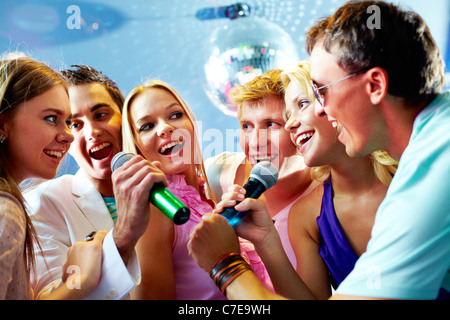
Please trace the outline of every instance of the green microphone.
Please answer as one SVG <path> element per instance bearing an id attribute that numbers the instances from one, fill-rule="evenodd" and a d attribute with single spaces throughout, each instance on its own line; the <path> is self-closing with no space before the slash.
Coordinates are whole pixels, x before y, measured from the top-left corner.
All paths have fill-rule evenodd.
<path id="1" fill-rule="evenodd" d="M 148 200 L 156 207 L 174 223 L 179 225 L 183 224 L 188 221 L 190 216 L 190 211 L 188 207 L 177 198 L 167 189 L 166 189 L 162 183 L 155 183 L 150 192 Z M 111 162 L 111 170 L 114 171 L 120 167 L 135 155 L 131 153 L 126 153 L 120 152 L 114 156 Z"/>

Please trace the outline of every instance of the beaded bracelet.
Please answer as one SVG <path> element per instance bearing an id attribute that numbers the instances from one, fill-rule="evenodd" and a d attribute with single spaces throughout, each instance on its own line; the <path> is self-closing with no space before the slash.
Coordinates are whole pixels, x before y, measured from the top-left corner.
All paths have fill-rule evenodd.
<path id="1" fill-rule="evenodd" d="M 240 275 L 244 272 L 251 269 L 250 265 L 241 257 L 239 253 L 229 253 L 220 257 L 211 269 L 209 274 L 224 295 L 226 295 L 226 288 Z"/>

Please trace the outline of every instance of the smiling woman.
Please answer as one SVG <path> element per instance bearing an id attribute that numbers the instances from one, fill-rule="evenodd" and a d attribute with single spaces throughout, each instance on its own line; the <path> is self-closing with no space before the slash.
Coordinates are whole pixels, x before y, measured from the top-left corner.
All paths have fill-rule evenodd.
<path id="1" fill-rule="evenodd" d="M 181 105 L 170 92 L 162 88 L 153 87 L 155 88 L 148 88 L 136 97 L 134 99 L 130 107 L 130 120 L 133 125 L 133 130 L 136 141 L 136 145 L 140 153 L 147 159 L 161 162 L 162 170 L 167 174 L 184 174 L 188 177 L 195 174 L 194 167 L 194 152 L 190 152 L 195 147 L 192 143 L 194 135 L 194 128 L 192 123 Z M 191 170 L 190 174 L 186 170 Z"/>
<path id="2" fill-rule="evenodd" d="M 152 80 L 141 86 L 134 88 L 129 94 L 124 104 L 122 127 L 123 133 L 123 149 L 135 153 L 139 152 L 153 161 L 160 161 L 166 174 L 178 174 L 184 171 L 181 167 L 176 167 L 174 172 L 167 172 L 171 164 L 188 166 L 194 169 L 194 173 L 202 178 L 206 177 L 203 166 L 203 162 L 196 119 L 192 112 L 178 92 L 162 81 Z M 154 134 L 161 138 L 155 142 L 149 138 Z M 183 154 L 175 159 L 168 157 L 182 152 Z M 188 143 L 189 148 L 185 148 L 186 142 Z M 149 143 L 156 143 L 150 147 Z"/>
<path id="3" fill-rule="evenodd" d="M 330 294 L 330 282 L 335 289 L 352 269 L 359 256 L 365 251 L 376 211 L 385 194 L 395 172 L 397 163 L 384 152 L 380 151 L 370 156 L 354 159 L 347 155 L 345 147 L 338 139 L 338 132 L 326 117 L 317 117 L 314 110 L 315 96 L 310 85 L 310 63 L 302 60 L 292 71 L 283 73 L 282 78 L 285 88 L 285 97 L 286 107 L 289 117 L 285 127 L 291 134 L 291 139 L 302 155 L 306 165 L 311 166 L 311 177 L 324 184 L 317 187 L 311 194 L 293 205 L 289 220 L 289 234 L 298 262 L 297 272 L 317 298 L 328 298 Z M 385 157 L 381 163 L 380 154 Z"/>
<path id="4" fill-rule="evenodd" d="M 0 66 L 1 88 L 0 92 L 2 100 L 0 112 L 0 132 L 2 139 L 0 147 L 0 191 L 11 193 L 24 209 L 24 201 L 18 185 L 25 179 L 35 177 L 52 178 L 56 173 L 58 158 L 48 154 L 53 152 L 50 148 L 66 151 L 71 138 L 70 134 L 62 137 L 66 139 L 65 143 L 58 143 L 55 138 L 61 129 L 69 115 L 68 98 L 63 82 L 51 69 L 39 63 L 27 58 L 3 60 Z M 15 290 L 14 286 L 24 285 L 23 281 L 28 277 L 25 272 L 30 270 L 34 263 L 33 246 L 35 235 L 34 229 L 28 216 L 24 210 L 22 219 L 26 222 L 25 233 L 21 235 L 25 238 L 25 248 L 17 248 L 19 255 L 21 250 L 25 250 L 28 261 L 22 261 L 15 266 L 21 271 L 18 278 L 14 278 L 10 289 L 5 287 L 4 297 L 9 295 L 9 290 Z M 27 290 L 15 293 L 22 298 L 29 298 Z M 42 103 L 53 97 L 57 99 L 50 108 L 50 104 Z M 36 129 L 43 129 L 43 135 L 36 135 Z M 48 91 L 39 96 L 38 92 Z M 53 109 L 59 110 L 57 114 Z"/>
<path id="5" fill-rule="evenodd" d="M 190 220 L 181 225 L 175 225 L 155 207 L 151 205 L 150 223 L 145 233 L 139 241 L 136 248 L 140 264 L 142 276 L 141 284 L 132 294 L 133 299 L 225 299 L 209 278 L 208 274 L 199 268 L 187 252 L 187 244 L 190 234 L 201 220 L 204 213 L 212 212 L 215 203 L 206 195 L 211 193 L 206 178 L 198 136 L 197 125 L 194 115 L 182 97 L 169 85 L 161 81 L 153 80 L 135 88 L 130 92 L 124 103 L 122 123 L 123 151 L 127 152 L 138 153 L 148 160 L 158 161 L 169 182 L 168 189 L 191 210 Z"/>
<path id="6" fill-rule="evenodd" d="M 31 270 L 35 267 L 33 250 L 34 242 L 38 244 L 35 231 L 27 212 L 19 184 L 29 178 L 51 179 L 55 176 L 59 165 L 73 140 L 68 124 L 70 117 L 69 97 L 65 83 L 59 74 L 47 66 L 30 58 L 21 57 L 14 59 L 7 59 L 0 61 L 0 96 L 1 100 L 0 115 L 0 216 L 0 299 L 33 299 L 29 285 Z M 69 298 L 81 298 L 91 290 L 98 280 L 97 275 L 93 274 L 91 280 L 82 283 L 83 291 L 69 291 L 63 286 L 47 297 L 60 299 Z M 100 249 L 90 253 L 93 262 L 92 266 L 100 266 L 101 254 Z M 81 266 L 81 261 L 73 260 L 72 263 Z M 86 255 L 80 255 L 80 259 L 85 259 Z M 67 259 L 74 258 L 70 253 Z M 98 240 L 93 245 L 98 247 Z"/>
<path id="7" fill-rule="evenodd" d="M 63 156 L 67 151 L 73 138 L 66 124 L 70 114 L 69 103 L 67 91 L 63 85 L 58 85 L 44 93 L 29 100 L 17 105 L 12 112 L 11 122 L 5 122 L 8 126 L 8 136 L 16 138 L 9 140 L 9 145 L 10 159 L 14 165 L 11 168 L 13 174 L 19 182 L 29 178 L 37 177 L 39 178 L 50 179 L 54 177 Z"/>

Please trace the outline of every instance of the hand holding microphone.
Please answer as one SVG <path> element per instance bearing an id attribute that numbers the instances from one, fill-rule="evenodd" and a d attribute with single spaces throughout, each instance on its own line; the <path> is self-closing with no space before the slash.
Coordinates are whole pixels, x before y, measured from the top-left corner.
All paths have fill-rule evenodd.
<path id="1" fill-rule="evenodd" d="M 263 192 L 270 188 L 274 186 L 277 180 L 278 176 L 278 172 L 275 166 L 271 163 L 267 161 L 258 163 L 254 166 L 251 172 L 248 180 L 243 187 L 246 191 L 245 198 L 251 198 L 256 199 L 260 197 Z M 237 211 L 234 206 L 225 208 L 221 214 L 230 224 L 231 226 L 236 227 L 242 220 L 246 213 Z"/>
<path id="2" fill-rule="evenodd" d="M 172 221 L 176 224 L 180 225 L 188 221 L 190 216 L 190 210 L 178 199 L 168 190 L 164 186 L 162 183 L 155 183 L 150 191 L 148 201 L 154 205 L 164 214 Z M 134 154 L 120 152 L 115 155 L 111 162 L 111 170 L 114 171 L 135 156 Z"/>

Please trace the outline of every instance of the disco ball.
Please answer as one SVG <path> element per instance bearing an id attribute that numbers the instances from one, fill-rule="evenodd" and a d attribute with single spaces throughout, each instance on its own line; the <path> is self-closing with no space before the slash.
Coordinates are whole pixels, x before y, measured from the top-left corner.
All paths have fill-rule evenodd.
<path id="1" fill-rule="evenodd" d="M 243 85 L 262 73 L 276 68 L 287 69 L 297 64 L 299 60 L 297 50 L 289 34 L 276 24 L 260 17 L 243 17 L 234 20 L 230 20 L 213 32 L 205 49 L 204 80 L 205 91 L 213 103 L 217 107 L 226 115 L 236 116 L 236 108 L 229 99 L 228 94 L 229 90 L 237 84 Z"/>

